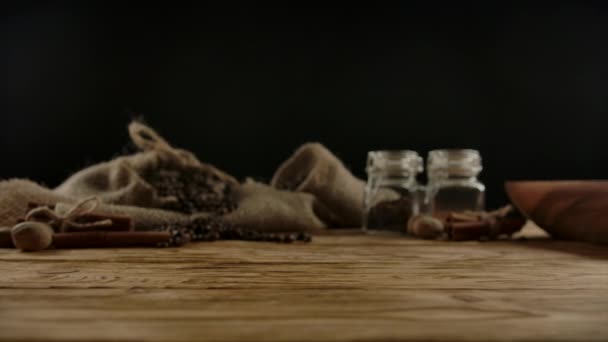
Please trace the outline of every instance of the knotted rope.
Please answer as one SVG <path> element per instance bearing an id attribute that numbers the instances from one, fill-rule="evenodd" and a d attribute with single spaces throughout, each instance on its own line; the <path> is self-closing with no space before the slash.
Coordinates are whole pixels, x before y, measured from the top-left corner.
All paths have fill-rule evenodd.
<path id="1" fill-rule="evenodd" d="M 198 160 L 194 154 L 188 151 L 176 148 L 170 145 L 163 137 L 150 127 L 138 121 L 134 121 L 130 123 L 128 128 L 129 134 L 134 144 L 143 151 L 156 151 L 170 157 L 179 163 L 186 167 L 193 167 L 205 170 L 215 175 L 221 180 L 234 185 L 239 182 L 231 176 L 216 168 L 210 165 L 202 163 Z"/>
<path id="2" fill-rule="evenodd" d="M 31 210 L 26 214 L 25 219 L 27 221 L 33 220 L 40 221 L 42 216 L 51 226 L 59 228 L 59 232 L 64 232 L 67 227 L 82 230 L 108 226 L 113 224 L 112 219 L 106 219 L 89 222 L 78 222 L 77 220 L 83 216 L 92 212 L 99 206 L 100 202 L 97 197 L 89 197 L 77 203 L 64 214 L 59 214 L 53 210 L 46 206 L 37 207 Z"/>
<path id="3" fill-rule="evenodd" d="M 191 153 L 187 151 L 175 148 L 168 143 L 164 138 L 151 128 L 141 123 L 141 122 L 134 121 L 129 124 L 128 128 L 129 134 L 134 144 L 143 151 L 150 151 L 154 150 L 169 155 L 176 157 L 177 160 L 185 165 L 200 165 L 200 161 Z"/>

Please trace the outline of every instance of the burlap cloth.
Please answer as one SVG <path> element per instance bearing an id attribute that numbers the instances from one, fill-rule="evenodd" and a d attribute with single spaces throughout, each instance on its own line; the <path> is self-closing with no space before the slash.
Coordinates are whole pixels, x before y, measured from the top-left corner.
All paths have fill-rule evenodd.
<path id="1" fill-rule="evenodd" d="M 357 227 L 361 225 L 365 184 L 362 180 L 358 179 L 349 171 L 339 159 L 320 143 L 307 143 L 302 146 L 287 160 L 277 169 L 271 181 L 273 187 L 312 194 L 329 209 L 332 215 L 330 219 L 333 226 L 346 227 Z"/>
<path id="2" fill-rule="evenodd" d="M 155 188 L 145 180 L 145 174 L 163 167 L 180 170 L 200 169 L 209 172 L 233 187 L 232 195 L 238 209 L 220 218 L 230 223 L 261 231 L 316 231 L 335 226 L 359 226 L 362 215 L 363 182 L 353 176 L 335 156 L 320 144 L 306 144 L 279 168 L 270 186 L 249 180 L 241 184 L 232 176 L 208 164 L 200 162 L 191 152 L 173 147 L 152 129 L 138 122 L 129 124 L 129 133 L 134 143 L 141 151 L 131 155 L 120 157 L 88 167 L 72 175 L 55 189 L 49 189 L 25 179 L 11 179 L 0 182 L 0 226 L 12 226 L 25 215 L 29 204 L 52 205 L 59 203 L 75 203 L 92 196 L 98 197 L 101 203 L 96 212 L 132 216 L 137 230 L 154 229 L 161 225 L 185 223 L 199 216 L 208 216 L 212 213 L 199 212 L 189 215 L 178 212 L 160 209 L 176 198 L 159 196 Z"/>
<path id="3" fill-rule="evenodd" d="M 278 190 L 263 184 L 248 180 L 235 191 L 234 198 L 238 204 L 237 210 L 227 214 L 223 217 L 227 222 L 247 227 L 253 227 L 267 231 L 277 232 L 284 231 L 314 231 L 326 227 L 326 219 L 329 214 L 327 208 L 312 195 L 305 193 L 299 193 Z"/>

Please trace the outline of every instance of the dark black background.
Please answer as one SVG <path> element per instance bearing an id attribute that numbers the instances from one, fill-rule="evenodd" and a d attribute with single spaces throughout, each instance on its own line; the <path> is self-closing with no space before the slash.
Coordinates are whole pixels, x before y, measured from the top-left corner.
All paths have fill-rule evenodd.
<path id="1" fill-rule="evenodd" d="M 146 7 L 86 3 L 20 4 L 3 9 L 0 30 L 1 100 L 0 143 L 0 178 L 27 177 L 54 186 L 71 173 L 88 164 L 111 158 L 127 144 L 126 126 L 133 114 L 140 114 L 175 145 L 196 152 L 199 157 L 241 178 L 248 175 L 267 181 L 278 164 L 304 141 L 321 141 L 337 154 L 357 174 L 362 176 L 368 149 L 414 149 L 425 155 L 429 149 L 444 147 L 480 148 L 485 161 L 482 178 L 488 186 L 490 206 L 496 206 L 505 200 L 501 182 L 506 179 L 606 178 L 608 168 L 606 146 L 608 75 L 608 12 L 601 2 L 564 2 L 547 5 L 447 5 L 434 2 L 396 7 L 245 7 L 232 3 L 204 7 L 181 5 Z"/>

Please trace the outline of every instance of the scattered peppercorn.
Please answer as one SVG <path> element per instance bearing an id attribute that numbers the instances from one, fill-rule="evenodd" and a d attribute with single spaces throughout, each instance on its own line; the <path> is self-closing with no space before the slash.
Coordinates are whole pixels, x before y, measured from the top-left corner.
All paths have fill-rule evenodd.
<path id="1" fill-rule="evenodd" d="M 280 234 L 256 231 L 246 229 L 221 221 L 219 217 L 215 216 L 200 218 L 195 219 L 190 223 L 186 225 L 164 225 L 159 227 L 158 230 L 171 232 L 171 239 L 169 243 L 170 246 L 180 246 L 190 241 L 205 241 L 210 242 L 220 240 L 264 241 L 265 242 L 285 243 L 302 242 L 307 243 L 312 241 L 311 235 L 304 232 L 300 232 L 296 234 Z"/>

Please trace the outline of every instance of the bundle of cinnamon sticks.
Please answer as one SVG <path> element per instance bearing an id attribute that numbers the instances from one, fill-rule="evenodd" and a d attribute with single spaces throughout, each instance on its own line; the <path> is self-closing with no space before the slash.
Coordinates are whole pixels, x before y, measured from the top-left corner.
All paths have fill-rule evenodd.
<path id="1" fill-rule="evenodd" d="M 95 213 L 93 211 L 97 205 L 96 199 L 88 199 L 79 203 L 63 215 L 58 214 L 53 206 L 41 206 L 35 203 L 30 204 L 27 212 L 17 225 L 13 227 L 0 227 L 0 247 L 15 247 L 25 251 L 32 251 L 50 248 L 90 248 L 113 247 L 152 247 L 166 245 L 171 241 L 170 231 L 134 231 L 133 221 L 130 217 Z"/>
<path id="2" fill-rule="evenodd" d="M 497 210 L 489 212 L 475 212 L 471 211 L 459 212 L 453 212 L 448 215 L 445 221 L 445 231 L 449 239 L 454 241 L 495 239 L 504 236 L 510 236 L 521 229 L 527 221 L 524 217 L 514 212 L 512 206 L 506 206 Z"/>
<path id="3" fill-rule="evenodd" d="M 473 211 L 451 212 L 445 216 L 437 217 L 427 214 L 421 214 L 411 217 L 407 224 L 407 232 L 412 235 L 424 239 L 438 239 L 455 241 L 476 240 L 485 240 L 496 239 L 506 236 L 510 236 L 521 229 L 527 221 L 509 205 L 490 212 L 480 211 Z"/>

